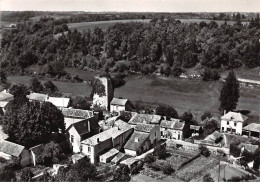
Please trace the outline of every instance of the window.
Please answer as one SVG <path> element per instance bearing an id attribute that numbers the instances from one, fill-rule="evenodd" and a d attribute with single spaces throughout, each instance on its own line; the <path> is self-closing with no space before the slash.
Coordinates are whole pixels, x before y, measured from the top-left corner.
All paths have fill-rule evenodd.
<path id="1" fill-rule="evenodd" d="M 91 152 L 91 147 L 88 147 L 88 152 Z"/>
<path id="2" fill-rule="evenodd" d="M 161 136 L 163 136 L 163 131 L 161 131 Z"/>
<path id="3" fill-rule="evenodd" d="M 80 150 L 81 152 L 83 148 L 81 144 L 80 146 Z"/>
<path id="4" fill-rule="evenodd" d="M 229 125 L 229 121 L 227 121 L 227 125 Z"/>
<path id="5" fill-rule="evenodd" d="M 222 131 L 224 131 L 224 127 L 222 127 Z"/>
<path id="6" fill-rule="evenodd" d="M 156 131 L 155 133 L 155 138 L 156 136 Z"/>
<path id="7" fill-rule="evenodd" d="M 75 136 L 71 135 L 71 143 L 74 143 L 74 137 Z"/>
<path id="8" fill-rule="evenodd" d="M 237 124 L 238 123 L 234 122 L 234 126 L 237 126 Z"/>

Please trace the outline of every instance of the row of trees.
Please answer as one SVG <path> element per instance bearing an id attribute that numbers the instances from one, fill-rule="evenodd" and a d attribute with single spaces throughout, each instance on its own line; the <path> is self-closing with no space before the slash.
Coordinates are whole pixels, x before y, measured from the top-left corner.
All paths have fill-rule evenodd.
<path id="1" fill-rule="evenodd" d="M 9 30 L 4 31 L 3 35 L 0 64 L 1 68 L 9 70 L 17 70 L 22 69 L 34 64 L 45 65 L 43 72 L 53 75 L 64 75 L 63 66 L 109 70 L 114 72 L 127 71 L 133 71 L 148 74 L 152 73 L 158 69 L 166 75 L 180 71 L 180 69 L 192 67 L 199 63 L 205 67 L 214 68 L 234 68 L 243 66 L 256 67 L 260 65 L 259 55 L 260 45 L 259 41 L 260 33 L 259 29 L 260 25 L 259 15 L 246 26 L 243 26 L 239 21 L 233 25 L 224 24 L 220 26 L 214 21 L 207 24 L 206 22 L 185 24 L 172 18 L 164 19 L 154 19 L 148 23 L 133 22 L 129 23 L 119 23 L 110 27 L 105 31 L 97 27 L 87 31 L 79 32 L 76 30 L 70 31 L 63 20 L 54 20 L 50 18 L 44 18 L 36 22 L 29 22 L 18 24 L 17 29 Z M 119 60 L 126 60 L 130 61 L 129 63 L 117 62 Z M 61 31 L 60 35 L 53 35 Z M 164 65 L 163 69 L 159 66 Z"/>

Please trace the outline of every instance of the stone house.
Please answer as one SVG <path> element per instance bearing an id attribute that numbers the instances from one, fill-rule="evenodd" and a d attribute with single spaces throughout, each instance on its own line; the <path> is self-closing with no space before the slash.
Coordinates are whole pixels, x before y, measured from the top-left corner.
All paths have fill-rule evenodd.
<path id="1" fill-rule="evenodd" d="M 1 157 L 7 160 L 13 160 L 18 159 L 19 162 L 22 167 L 23 167 L 27 166 L 31 164 L 31 155 L 29 151 L 24 146 L 14 143 L 4 140 L 0 140 L 0 157 Z"/>
<path id="2" fill-rule="evenodd" d="M 69 126 L 66 131 L 67 137 L 69 141 L 71 146 L 74 153 L 77 153 L 81 151 L 81 141 L 82 141 L 92 136 L 101 132 L 101 130 L 100 126 L 99 126 L 96 118 L 94 117 L 90 117 L 92 118 L 85 119 L 81 121 L 74 123 Z"/>
<path id="3" fill-rule="evenodd" d="M 113 98 L 111 102 L 110 103 L 110 112 L 116 112 L 125 111 L 129 111 L 131 107 L 129 100 L 127 99 Z"/>
<path id="4" fill-rule="evenodd" d="M 139 124 L 137 124 L 134 129 L 134 133 L 133 133 L 128 141 L 124 147 L 124 149 L 125 153 L 132 156 L 136 156 L 140 155 L 145 152 L 149 150 L 151 147 L 156 145 L 160 139 L 160 129 L 159 125 Z"/>
<path id="5" fill-rule="evenodd" d="M 170 120 L 162 120 L 160 125 L 161 129 L 161 137 L 164 138 L 180 140 L 183 140 L 184 138 L 185 132 L 188 133 L 190 128 L 187 128 L 185 122 L 178 119 L 172 119 Z"/>
<path id="6" fill-rule="evenodd" d="M 231 111 L 221 117 L 221 126 L 220 131 L 222 132 L 235 133 L 241 135 L 242 135 L 242 130 L 244 123 L 248 118 L 240 113 L 232 112 Z"/>
<path id="7" fill-rule="evenodd" d="M 99 156 L 105 153 L 113 148 L 117 149 L 119 151 L 121 150 L 126 142 L 133 132 L 133 128 L 132 127 L 128 125 L 123 125 L 125 126 L 114 127 L 110 129 L 93 136 L 81 142 L 81 152 L 85 155 L 87 155 L 90 159 L 91 163 L 94 163 L 99 162 Z"/>

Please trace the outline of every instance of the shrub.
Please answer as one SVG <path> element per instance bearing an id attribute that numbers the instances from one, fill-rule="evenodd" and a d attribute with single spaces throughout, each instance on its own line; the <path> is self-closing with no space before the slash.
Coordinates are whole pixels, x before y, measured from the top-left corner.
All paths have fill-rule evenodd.
<path id="1" fill-rule="evenodd" d="M 153 169 L 155 171 L 160 171 L 161 170 L 161 166 L 156 162 L 153 162 L 149 164 L 148 163 L 147 167 Z"/>
<path id="2" fill-rule="evenodd" d="M 19 177 L 21 178 L 20 181 L 24 182 L 28 182 L 32 181 L 32 177 L 34 176 L 32 172 L 29 167 L 27 167 L 23 169 L 22 172 L 21 176 Z"/>
<path id="3" fill-rule="evenodd" d="M 213 116 L 211 112 L 205 111 L 207 112 L 203 112 L 205 113 L 201 116 L 201 120 L 204 121 L 207 117 L 209 120 L 212 116 L 213 118 Z"/>
<path id="4" fill-rule="evenodd" d="M 151 154 L 147 154 L 144 159 L 144 163 L 149 163 L 147 164 L 154 162 L 156 160 L 154 156 L 150 153 Z"/>
<path id="5" fill-rule="evenodd" d="M 167 156 L 166 146 L 164 145 L 159 145 L 161 144 L 157 145 L 154 149 L 153 155 L 158 157 L 158 159 L 165 159 Z"/>
<path id="6" fill-rule="evenodd" d="M 166 164 L 162 166 L 162 170 L 164 174 L 170 175 L 171 173 L 175 172 L 175 171 L 169 163 L 166 163 Z"/>
<path id="7" fill-rule="evenodd" d="M 204 157 L 209 157 L 210 156 L 210 152 L 208 148 L 202 145 L 199 146 L 200 154 L 206 156 Z"/>
<path id="8" fill-rule="evenodd" d="M 207 175 L 203 176 L 203 182 L 214 182 L 214 181 L 210 174 L 205 174 Z"/>

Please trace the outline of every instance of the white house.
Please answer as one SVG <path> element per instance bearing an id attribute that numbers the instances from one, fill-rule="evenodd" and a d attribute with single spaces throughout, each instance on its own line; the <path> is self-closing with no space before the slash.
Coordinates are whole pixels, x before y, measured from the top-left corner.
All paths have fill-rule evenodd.
<path id="1" fill-rule="evenodd" d="M 70 98 L 56 97 L 47 97 L 47 100 L 45 100 L 51 103 L 57 107 L 60 108 L 67 108 L 69 106 Z"/>
<path id="2" fill-rule="evenodd" d="M 174 139 L 179 140 L 183 140 L 184 136 L 184 132 L 188 129 L 185 129 L 185 122 L 178 119 L 173 119 L 171 120 L 162 120 L 160 125 L 161 129 L 161 134 L 162 138 Z"/>
<path id="3" fill-rule="evenodd" d="M 240 113 L 232 112 L 231 111 L 221 117 L 221 126 L 220 130 L 221 132 L 225 132 L 236 133 L 242 135 L 242 130 L 244 122 L 249 118 L 245 116 Z"/>
<path id="4" fill-rule="evenodd" d="M 124 111 L 128 111 L 130 106 L 129 103 L 128 99 L 125 99 L 113 98 L 110 104 L 110 112 L 117 112 Z"/>

